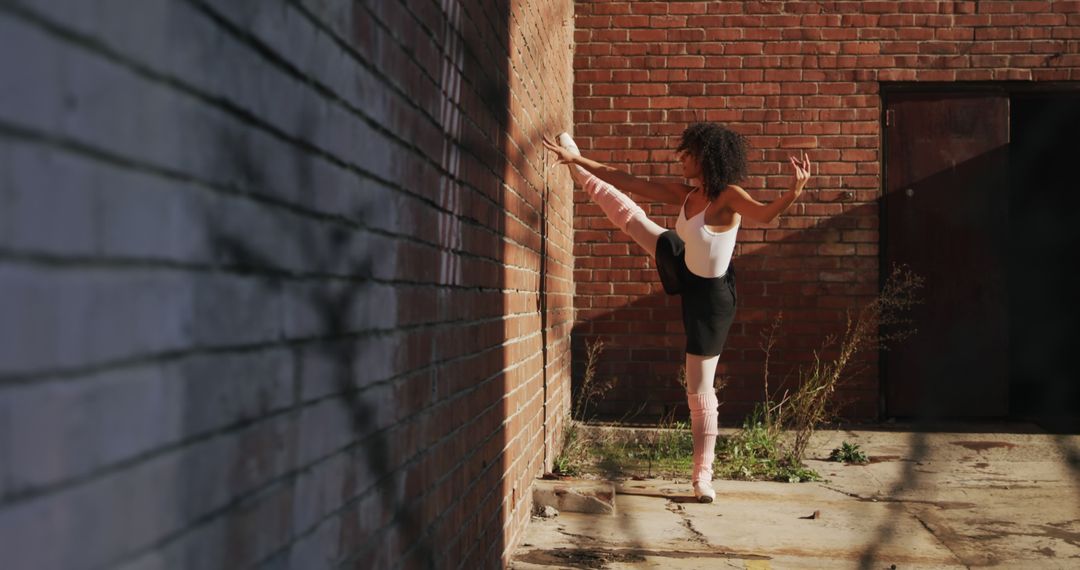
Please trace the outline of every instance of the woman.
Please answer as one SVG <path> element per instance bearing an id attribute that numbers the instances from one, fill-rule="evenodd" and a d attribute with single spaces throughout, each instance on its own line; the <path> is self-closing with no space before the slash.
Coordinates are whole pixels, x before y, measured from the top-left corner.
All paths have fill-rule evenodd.
<path id="1" fill-rule="evenodd" d="M 713 386 L 715 369 L 736 311 L 735 272 L 731 262 L 737 232 L 743 216 L 768 225 L 797 199 L 809 178 L 810 162 L 805 152 L 801 160 L 788 156 L 794 172 L 790 190 L 769 205 L 759 202 L 736 184 L 746 176 L 747 143 L 741 135 L 717 123 L 694 123 L 685 129 L 675 153 L 690 184 L 675 182 L 652 182 L 583 157 L 568 133 L 560 133 L 557 142 L 545 137 L 543 145 L 557 155 L 559 164 L 567 164 L 574 179 L 601 208 L 607 217 L 654 258 L 666 294 L 681 294 L 683 323 L 686 336 L 686 378 L 694 447 L 693 489 L 699 502 L 713 502 L 716 493 L 711 485 L 717 429 L 718 403 Z M 640 207 L 618 189 L 661 202 L 682 206 L 674 231 L 663 228 L 648 218 Z"/>

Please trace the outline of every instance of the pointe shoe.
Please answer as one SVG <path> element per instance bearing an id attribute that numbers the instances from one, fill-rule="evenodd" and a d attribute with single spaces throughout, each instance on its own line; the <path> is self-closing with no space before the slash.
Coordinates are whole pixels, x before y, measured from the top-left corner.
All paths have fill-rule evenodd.
<path id="1" fill-rule="evenodd" d="M 564 148 L 576 155 L 580 157 L 580 151 L 575 142 L 567 132 L 561 132 L 557 138 L 557 142 Z"/>
<path id="2" fill-rule="evenodd" d="M 698 481 L 693 483 L 694 491 L 698 502 L 703 503 L 710 503 L 714 501 L 716 495 L 714 490 L 712 487 L 710 482 L 706 481 Z"/>

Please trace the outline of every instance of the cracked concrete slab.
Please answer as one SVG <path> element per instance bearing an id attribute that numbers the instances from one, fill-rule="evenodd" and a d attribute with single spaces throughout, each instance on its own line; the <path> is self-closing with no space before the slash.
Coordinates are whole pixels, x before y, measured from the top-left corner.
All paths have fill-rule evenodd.
<path id="1" fill-rule="evenodd" d="M 697 504 L 688 481 L 653 480 L 615 480 L 617 515 L 604 517 L 567 512 L 552 520 L 532 519 L 510 567 L 517 569 L 568 568 L 885 568 L 964 568 L 989 565 L 1005 568 L 1078 568 L 1080 560 L 1080 436 L 1044 434 L 1029 424 L 974 425 L 943 426 L 936 431 L 905 431 L 901 425 L 817 432 L 812 438 L 806 463 L 828 480 L 814 483 L 715 481 L 716 503 Z M 847 465 L 823 460 L 844 441 L 858 444 L 873 462 L 860 465 Z"/>

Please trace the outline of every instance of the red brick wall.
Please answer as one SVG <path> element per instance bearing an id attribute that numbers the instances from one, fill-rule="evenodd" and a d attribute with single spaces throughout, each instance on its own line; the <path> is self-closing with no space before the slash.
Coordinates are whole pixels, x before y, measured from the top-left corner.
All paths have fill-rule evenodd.
<path id="1" fill-rule="evenodd" d="M 575 128 L 579 145 L 588 156 L 649 176 L 674 176 L 672 151 L 684 126 L 695 120 L 718 121 L 748 136 L 752 149 L 750 175 L 742 184 L 756 199 L 768 203 L 783 194 L 791 178 L 786 156 L 807 151 L 817 167 L 804 195 L 775 222 L 766 226 L 744 219 L 733 260 L 738 270 L 739 310 L 717 372 L 729 385 L 721 395 L 721 422 L 737 422 L 763 397 L 761 333 L 780 309 L 786 318 L 770 362 L 770 389 L 775 389 L 787 371 L 812 359 L 811 349 L 820 347 L 826 334 L 842 332 L 845 308 L 855 308 L 876 294 L 878 279 L 878 201 L 881 189 L 881 82 L 1028 81 L 1080 80 L 1080 1 L 851 1 L 597 2 L 576 3 Z M 675 378 L 684 358 L 678 298 L 664 295 L 653 264 L 628 237 L 618 233 L 580 191 L 576 195 L 575 242 L 578 321 L 574 339 L 575 375 L 580 375 L 585 340 L 600 337 L 609 342 L 599 370 L 602 377 L 618 376 L 620 383 L 598 410 L 617 415 L 645 406 L 645 413 L 660 413 L 685 401 Z M 843 411 L 848 418 L 876 418 L 878 402 L 877 354 L 865 354 L 867 369 L 838 395 L 855 403 Z M 643 205 L 659 224 L 673 229 L 677 206 Z"/>
<path id="2" fill-rule="evenodd" d="M 504 81 L 509 97 L 502 111 L 508 120 L 502 132 L 502 170 L 496 173 L 500 183 L 503 220 L 500 268 L 506 277 L 503 285 L 504 353 L 502 372 L 492 379 L 502 392 L 497 392 L 504 415 L 503 424 L 490 434 L 492 443 L 481 460 L 495 466 L 502 483 L 488 508 L 477 512 L 491 518 L 477 520 L 476 542 L 468 543 L 473 551 L 461 559 L 460 568 L 506 567 L 532 512 L 532 485 L 538 476 L 551 469 L 560 449 L 570 409 L 571 334 L 573 325 L 573 212 L 572 183 L 564 168 L 556 168 L 540 141 L 544 134 L 568 128 L 572 122 L 573 3 L 565 0 L 511 0 L 504 24 L 508 29 L 505 47 L 488 38 L 488 48 L 494 52 L 493 63 L 505 63 Z M 469 1 L 469 10 L 492 12 L 489 2 Z M 456 508 L 473 509 L 468 496 Z M 478 481 L 475 493 L 481 496 L 485 482 Z M 445 560 L 453 568 L 454 557 Z"/>

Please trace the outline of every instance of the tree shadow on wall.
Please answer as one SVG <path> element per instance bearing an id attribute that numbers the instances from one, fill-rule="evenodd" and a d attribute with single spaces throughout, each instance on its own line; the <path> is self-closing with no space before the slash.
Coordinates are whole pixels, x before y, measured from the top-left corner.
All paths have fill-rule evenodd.
<path id="1" fill-rule="evenodd" d="M 446 336 L 417 325 L 444 317 L 456 297 L 418 288 L 457 284 L 474 248 L 461 224 L 473 199 L 490 200 L 486 210 L 499 220 L 470 220 L 498 237 L 505 232 L 503 190 L 497 182 L 507 168 L 502 154 L 507 122 L 504 115 L 484 115 L 486 125 L 463 124 L 463 115 L 509 109 L 509 90 L 493 68 L 483 72 L 474 50 L 487 41 L 506 46 L 508 12 L 489 25 L 502 26 L 494 41 L 462 23 L 460 5 L 443 2 L 443 17 L 458 17 L 435 80 L 440 81 L 441 115 L 435 119 L 446 138 L 432 180 L 414 171 L 403 174 L 410 179 L 376 183 L 358 176 L 356 192 L 363 194 L 363 184 L 402 186 L 415 193 L 408 207 L 391 215 L 404 223 L 402 240 L 366 233 L 366 221 L 388 214 L 360 197 L 339 199 L 351 205 L 339 216 L 301 210 L 288 200 L 249 196 L 274 211 L 275 228 L 253 222 L 253 233 L 229 211 L 205 211 L 206 228 L 220 263 L 256 281 L 263 290 L 281 298 L 284 341 L 294 357 L 293 404 L 296 408 L 295 467 L 289 477 L 296 496 L 299 479 L 326 468 L 319 465 L 345 454 L 339 475 L 322 475 L 339 483 L 340 496 L 325 513 L 293 540 L 316 540 L 318 551 L 337 554 L 330 564 L 387 565 L 407 557 L 426 569 L 440 565 L 448 551 L 484 557 L 505 549 L 506 536 L 478 536 L 490 521 L 505 519 L 497 485 L 482 489 L 476 484 L 494 474 L 497 481 L 508 461 L 493 461 L 507 446 L 476 445 L 452 472 L 441 472 L 437 461 L 479 427 L 480 420 L 460 415 L 473 399 L 469 385 L 498 384 L 501 378 L 452 376 L 465 370 L 456 354 L 449 373 L 429 363 L 446 350 L 436 342 Z M 252 143 L 241 134 L 220 133 L 215 146 L 228 177 L 246 190 L 294 184 L 301 204 L 320 179 L 315 173 L 316 152 L 294 153 L 296 181 L 276 181 Z M 230 538 L 223 566 L 231 567 L 245 555 L 228 551 L 246 549 L 263 520 L 230 516 L 225 534 Z M 411 140 L 429 131 L 387 134 L 402 139 L 401 152 L 424 152 L 431 140 Z M 372 26 L 371 6 L 352 5 L 351 26 Z M 498 416 L 495 425 L 505 425 L 507 411 L 497 398 L 482 405 Z M 502 341 L 476 361 L 504 363 Z M 424 283 L 397 284 L 396 267 L 423 278 Z M 504 291 L 506 276 L 498 271 L 483 287 Z M 348 423 L 348 437 L 337 434 L 335 419 L 341 408 Z M 435 534 L 442 527 L 456 534 L 457 550 Z M 311 132 L 319 114 L 311 107 L 300 129 Z M 305 449 L 308 442 L 335 442 L 318 452 Z M 273 557 L 287 564 L 294 545 Z M 490 499 L 467 505 L 464 496 L 474 494 Z M 495 265 L 504 264 L 502 249 L 490 253 Z M 459 430 L 437 424 L 444 420 L 465 423 Z M 423 418 L 405 416 L 404 409 L 422 409 Z M 484 437 L 508 437 L 504 429 L 494 429 Z M 542 213 L 539 220 L 525 220 L 532 227 L 545 225 Z M 438 217 L 438 231 L 422 224 Z M 439 513 L 433 506 L 448 503 L 452 507 Z M 438 439 L 455 431 L 444 443 Z"/>
<path id="2" fill-rule="evenodd" d="M 344 220 L 364 220 L 367 212 L 351 212 L 341 220 L 301 218 L 300 212 L 275 215 L 276 228 L 253 223 L 257 230 L 278 232 L 278 243 L 291 242 L 295 261 L 304 263 L 308 276 L 297 275 L 297 268 L 283 265 L 280 251 L 267 251 L 251 233 L 244 231 L 247 225 L 221 211 L 206 211 L 208 236 L 221 264 L 230 266 L 254 279 L 265 290 L 281 296 L 286 326 L 284 341 L 290 345 L 294 360 L 294 406 L 307 408 L 309 397 L 338 399 L 346 410 L 352 433 L 348 446 L 337 451 L 348 455 L 342 485 L 341 549 L 358 546 L 348 540 L 362 540 L 364 536 L 349 536 L 350 521 L 361 515 L 348 508 L 356 503 L 357 481 L 371 479 L 382 510 L 397 517 L 409 537 L 420 537 L 423 526 L 417 512 L 405 508 L 397 490 L 400 483 L 392 451 L 394 433 L 382 424 L 386 417 L 384 394 L 370 390 L 371 372 L 361 358 L 388 347 L 375 334 L 362 332 L 365 324 L 356 320 L 366 314 L 365 299 L 369 299 L 379 254 L 365 244 L 355 225 Z M 244 141 L 224 133 L 217 148 L 225 163 L 230 163 L 246 188 L 264 188 L 267 183 L 258 158 Z M 311 189 L 311 155 L 298 155 L 296 189 Z M 304 445 L 305 436 L 318 438 L 319 434 L 303 434 L 305 411 L 297 417 L 295 444 Z M 430 545 L 422 541 L 416 543 L 424 560 L 436 559 Z M 234 538 L 252 534 L 252 529 L 230 528 L 225 533 Z M 302 473 L 326 458 L 312 457 L 315 463 L 296 466 Z M 290 339 L 289 324 L 303 330 L 298 339 Z M 234 524 L 260 524 L 264 521 L 233 518 Z M 319 395 L 305 395 L 312 383 L 318 386 Z M 321 427 L 331 430 L 333 424 L 323 423 Z"/>
<path id="3" fill-rule="evenodd" d="M 404 475 L 398 470 L 403 453 L 394 453 L 396 400 L 393 383 L 377 378 L 401 358 L 384 332 L 365 330 L 369 324 L 393 328 L 392 318 L 406 309 L 402 306 L 372 307 L 371 303 L 388 298 L 373 291 L 380 287 L 379 264 L 393 266 L 386 252 L 366 238 L 356 220 L 367 220 L 373 213 L 362 208 L 335 216 L 307 211 L 290 203 L 255 195 L 271 186 L 296 188 L 296 199 L 302 204 L 316 192 L 313 172 L 316 154 L 298 151 L 291 154 L 296 180 L 273 180 L 254 143 L 242 133 L 220 131 L 215 146 L 225 178 L 233 180 L 259 206 L 244 213 L 224 208 L 203 211 L 205 230 L 218 264 L 256 283 L 268 297 L 276 297 L 281 319 L 281 340 L 292 355 L 293 406 L 300 410 L 294 415 L 293 433 L 276 445 L 293 445 L 286 498 L 293 506 L 271 514 L 286 517 L 284 522 L 248 513 L 267 514 L 257 505 L 239 506 L 240 512 L 226 514 L 221 567 L 240 567 L 255 556 L 256 537 L 283 524 L 290 533 L 301 495 L 298 480 L 312 476 L 312 485 L 324 484 L 328 477 L 339 485 L 338 512 L 318 513 L 314 527 L 299 530 L 291 539 L 299 542 L 321 532 L 325 521 L 339 516 L 334 534 L 325 539 L 327 551 L 342 557 L 374 555 L 355 550 L 370 544 L 359 528 L 365 497 L 375 497 L 379 509 L 396 521 L 408 545 L 417 549 L 419 558 L 430 568 L 438 558 L 429 540 L 422 537 L 425 525 L 415 502 L 411 506 L 400 491 Z M 327 405 L 344 407 L 350 433 L 343 438 Z M 299 140 L 308 140 L 318 113 L 313 107 L 304 111 Z M 305 443 L 345 442 L 325 455 L 307 453 Z M 344 454 L 347 460 L 330 464 L 343 471 L 330 476 L 318 472 L 337 454 Z M 236 471 L 253 460 L 250 454 L 230 458 Z M 363 180 L 356 176 L 356 192 L 363 193 Z M 273 556 L 288 561 L 289 549 Z M 253 454 L 266 453 L 260 449 L 247 448 Z M 364 322 L 374 316 L 379 323 Z"/>

